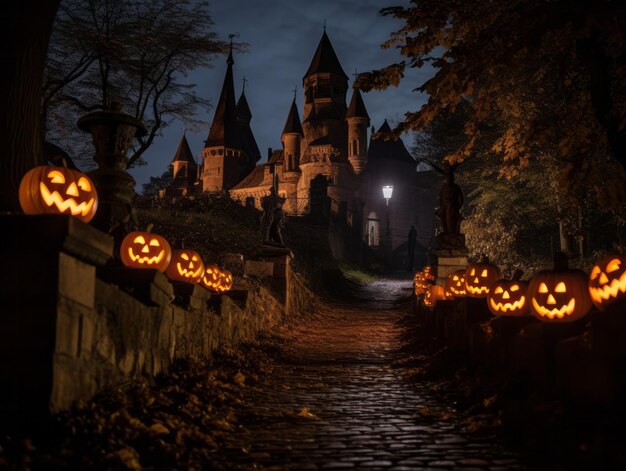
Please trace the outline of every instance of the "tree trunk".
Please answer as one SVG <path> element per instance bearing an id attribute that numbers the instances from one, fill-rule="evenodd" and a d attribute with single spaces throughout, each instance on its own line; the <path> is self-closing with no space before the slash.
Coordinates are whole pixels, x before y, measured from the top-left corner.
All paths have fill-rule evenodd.
<path id="1" fill-rule="evenodd" d="M 0 81 L 0 140 L 4 148 L 0 155 L 0 211 L 19 211 L 18 190 L 21 178 L 31 168 L 42 163 L 42 143 L 40 129 L 41 90 L 45 60 L 51 30 L 60 0 L 23 0 L 10 2 L 3 6 L 3 14 L 0 20 L 0 40 L 4 48 L 2 52 L 2 77 Z"/>

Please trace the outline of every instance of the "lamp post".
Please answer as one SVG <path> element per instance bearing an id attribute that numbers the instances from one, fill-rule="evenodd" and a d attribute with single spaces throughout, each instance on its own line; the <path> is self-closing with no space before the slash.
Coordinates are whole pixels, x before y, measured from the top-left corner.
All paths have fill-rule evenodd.
<path id="1" fill-rule="evenodd" d="M 386 201 L 387 209 L 387 227 L 386 234 L 388 238 L 390 235 L 390 231 L 389 210 L 388 205 L 393 193 L 393 186 L 391 185 L 386 185 L 382 187 L 383 195 Z"/>

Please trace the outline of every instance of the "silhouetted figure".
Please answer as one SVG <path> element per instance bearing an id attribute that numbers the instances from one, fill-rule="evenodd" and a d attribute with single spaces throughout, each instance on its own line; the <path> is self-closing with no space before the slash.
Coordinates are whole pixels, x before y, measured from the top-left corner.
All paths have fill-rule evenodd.
<path id="1" fill-rule="evenodd" d="M 285 219 L 285 215 L 282 209 L 285 199 L 276 194 L 276 187 L 270 187 L 270 195 L 264 196 L 261 200 L 261 206 L 263 210 L 263 214 L 261 218 L 261 228 L 264 243 L 271 244 L 284 245 L 282 235 L 282 229 Z"/>
<path id="2" fill-rule="evenodd" d="M 414 268 L 415 254 L 416 242 L 417 236 L 417 232 L 414 225 L 412 225 L 410 230 L 408 234 L 408 252 L 409 256 L 408 267 L 408 272 L 412 272 Z"/>
<path id="3" fill-rule="evenodd" d="M 460 210 L 463 204 L 464 200 L 461 189 L 454 181 L 454 172 L 452 167 L 446 166 L 446 181 L 442 187 L 439 194 L 439 201 L 440 205 L 437 209 L 435 213 L 442 221 L 443 229 L 443 234 L 460 234 L 460 227 L 461 217 Z"/>

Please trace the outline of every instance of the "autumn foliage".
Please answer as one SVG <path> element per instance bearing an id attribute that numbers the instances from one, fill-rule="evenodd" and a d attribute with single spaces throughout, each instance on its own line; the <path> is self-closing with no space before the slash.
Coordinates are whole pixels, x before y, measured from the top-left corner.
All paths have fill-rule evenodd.
<path id="1" fill-rule="evenodd" d="M 503 2 L 436 0 L 412 0 L 410 6 L 385 8 L 380 13 L 403 20 L 404 24 L 383 47 L 397 47 L 406 60 L 360 76 L 358 85 L 362 90 L 382 89 L 398 84 L 407 69 L 429 65 L 435 69 L 435 75 L 423 84 L 416 84 L 416 91 L 428 93 L 429 99 L 421 109 L 406 114 L 405 119 L 394 131 L 398 133 L 423 130 L 438 116 L 453 113 L 461 102 L 468 101 L 470 110 L 464 125 L 464 140 L 445 158 L 451 162 L 461 162 L 476 154 L 492 153 L 500 158 L 500 176 L 511 178 L 524 171 L 530 161 L 547 157 L 558 162 L 558 184 L 576 199 L 591 192 L 601 204 L 622 208 L 625 200 L 626 132 L 626 27 L 626 8 L 623 3 L 608 0 L 578 1 L 518 0 Z"/>

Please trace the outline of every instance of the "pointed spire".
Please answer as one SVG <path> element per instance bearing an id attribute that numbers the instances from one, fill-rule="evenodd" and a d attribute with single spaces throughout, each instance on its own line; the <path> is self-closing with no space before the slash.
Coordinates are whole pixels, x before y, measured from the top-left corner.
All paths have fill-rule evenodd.
<path id="1" fill-rule="evenodd" d="M 366 109 L 361 95 L 359 89 L 355 88 L 352 96 L 351 101 L 346 114 L 346 118 L 364 118 L 369 120 L 369 116 Z"/>
<path id="2" fill-rule="evenodd" d="M 347 79 L 348 77 L 343 70 L 328 36 L 325 30 L 324 32 L 305 76 L 306 77 L 316 73 L 331 73 L 341 75 Z"/>
<path id="3" fill-rule="evenodd" d="M 252 116 L 252 114 L 244 91 L 243 90 L 237 103 L 237 119 L 244 123 L 250 123 Z"/>
<path id="4" fill-rule="evenodd" d="M 380 133 L 389 133 L 392 131 L 388 123 L 387 119 L 385 119 L 384 122 L 378 130 L 377 132 Z"/>
<path id="5" fill-rule="evenodd" d="M 196 163 L 189 145 L 184 133 L 181 139 L 176 153 L 172 161 L 173 162 L 181 161 L 196 164 Z"/>
<path id="6" fill-rule="evenodd" d="M 238 148 L 236 124 L 237 111 L 235 101 L 235 97 L 232 66 L 234 63 L 232 56 L 232 36 L 231 39 L 231 46 L 227 61 L 227 68 L 221 92 L 213 120 L 208 137 L 205 143 L 206 147 L 213 146 L 223 146 L 233 148 Z"/>
<path id="7" fill-rule="evenodd" d="M 303 132 L 295 99 L 295 96 L 292 102 L 290 110 L 281 135 L 289 134 L 290 133 L 303 135 Z"/>

